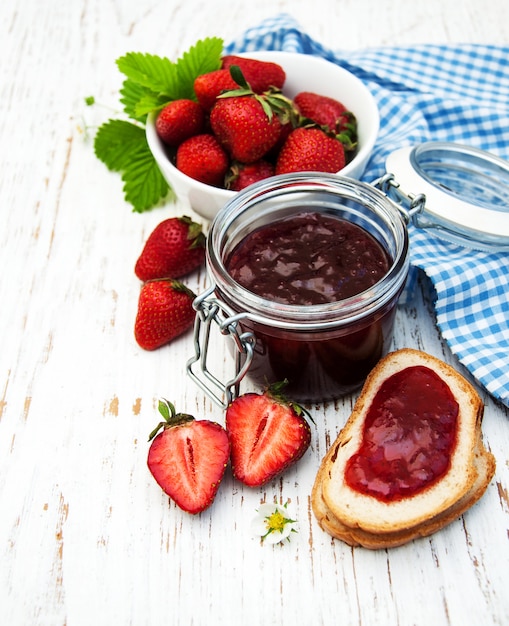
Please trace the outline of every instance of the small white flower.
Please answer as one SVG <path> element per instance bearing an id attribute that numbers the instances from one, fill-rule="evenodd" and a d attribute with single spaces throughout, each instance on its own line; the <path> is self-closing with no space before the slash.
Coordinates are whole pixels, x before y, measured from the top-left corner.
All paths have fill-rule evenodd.
<path id="1" fill-rule="evenodd" d="M 283 506 L 276 503 L 262 503 L 257 511 L 256 517 L 252 520 L 251 529 L 254 535 L 261 536 L 262 541 L 266 541 L 267 543 L 274 544 L 284 541 L 286 539 L 290 540 L 289 536 L 291 532 L 297 532 L 297 524 L 296 520 L 288 518 L 287 503 Z"/>

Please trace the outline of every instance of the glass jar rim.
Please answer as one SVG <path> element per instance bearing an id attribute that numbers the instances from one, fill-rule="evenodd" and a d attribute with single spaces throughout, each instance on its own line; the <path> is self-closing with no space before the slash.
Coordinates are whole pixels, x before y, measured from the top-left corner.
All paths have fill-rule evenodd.
<path id="1" fill-rule="evenodd" d="M 216 288 L 235 310 L 255 322 L 281 328 L 310 331 L 339 326 L 357 321 L 388 303 L 402 289 L 408 272 L 409 260 L 409 250 L 408 233 L 405 221 L 397 206 L 380 191 L 367 183 L 338 175 L 314 172 L 278 175 L 254 184 L 234 196 L 216 215 L 209 230 L 207 241 L 207 266 Z M 328 193 L 352 201 L 377 215 L 389 229 L 394 240 L 394 251 L 391 266 L 385 276 L 366 291 L 342 300 L 312 305 L 291 305 L 281 303 L 261 297 L 240 285 L 228 273 L 221 252 L 229 237 L 228 231 L 234 221 L 239 219 L 257 204 L 289 197 L 293 194 L 301 194 L 309 191 Z M 267 215 L 273 211 L 269 205 L 266 210 Z"/>

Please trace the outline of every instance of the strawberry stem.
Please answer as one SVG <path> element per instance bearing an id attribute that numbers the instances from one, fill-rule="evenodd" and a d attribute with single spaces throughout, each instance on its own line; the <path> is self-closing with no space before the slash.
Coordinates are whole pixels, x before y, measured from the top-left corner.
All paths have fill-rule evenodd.
<path id="1" fill-rule="evenodd" d="M 158 409 L 164 420 L 158 423 L 158 425 L 153 429 L 149 435 L 148 441 L 152 440 L 162 428 L 169 428 L 186 423 L 195 419 L 192 415 L 181 413 L 176 413 L 175 406 L 169 401 L 163 398 L 159 400 Z"/>
<path id="2" fill-rule="evenodd" d="M 292 120 L 296 114 L 291 100 L 282 94 L 281 89 L 271 88 L 262 94 L 255 93 L 245 78 L 240 67 L 236 65 L 232 65 L 229 69 L 232 79 L 239 85 L 239 89 L 233 89 L 225 91 L 218 96 L 218 98 L 227 98 L 245 96 L 252 96 L 260 103 L 269 120 L 272 120 L 273 115 L 277 114 L 282 124 Z"/>
<path id="3" fill-rule="evenodd" d="M 251 87 L 247 81 L 242 71 L 238 65 L 232 65 L 230 68 L 230 74 L 234 81 L 241 87 L 252 92 Z"/>
<path id="4" fill-rule="evenodd" d="M 165 282 L 169 283 L 171 287 L 174 291 L 185 293 L 193 300 L 197 297 L 195 293 L 188 287 L 178 280 L 171 278 L 152 278 L 145 281 L 146 285 L 148 283 L 159 282 L 157 283 Z"/>
<path id="5" fill-rule="evenodd" d="M 293 401 L 288 399 L 283 390 L 289 383 L 288 379 L 284 379 L 284 380 L 272 383 L 266 388 L 266 394 L 275 401 L 293 408 L 296 414 L 300 416 L 303 415 L 308 416 L 313 423 L 315 423 L 309 412 L 301 405 Z"/>
<path id="6" fill-rule="evenodd" d="M 202 230 L 202 225 L 198 223 L 193 221 L 189 216 L 184 215 L 178 218 L 180 222 L 187 226 L 188 231 L 187 235 L 187 239 L 191 242 L 190 248 L 194 248 L 199 247 L 205 245 L 206 239 L 204 234 Z"/>

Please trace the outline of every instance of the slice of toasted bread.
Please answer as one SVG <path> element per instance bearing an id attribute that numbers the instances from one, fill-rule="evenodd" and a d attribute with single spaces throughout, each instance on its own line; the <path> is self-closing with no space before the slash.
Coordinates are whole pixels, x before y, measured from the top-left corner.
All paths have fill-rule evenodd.
<path id="1" fill-rule="evenodd" d="M 401 545 L 417 537 L 429 535 L 456 519 L 483 495 L 495 471 L 495 459 L 484 447 L 481 436 L 483 405 L 474 388 L 450 366 L 426 353 L 409 349 L 404 349 L 390 354 L 381 361 L 369 376 L 357 401 L 351 416 L 322 461 L 312 491 L 312 506 L 318 522 L 325 531 L 351 545 L 362 545 L 369 548 L 379 548 Z M 413 365 L 423 365 L 433 370 L 449 387 L 458 403 L 457 437 L 449 468 L 439 480 L 411 496 L 387 502 L 351 488 L 345 480 L 345 468 L 349 458 L 357 452 L 362 441 L 364 420 L 368 410 L 383 382 L 393 374 Z"/>
<path id="2" fill-rule="evenodd" d="M 358 528 L 351 528 L 336 518 L 328 508 L 322 497 L 320 480 L 315 481 L 312 494 L 312 507 L 318 522 L 322 529 L 332 536 L 352 546 L 361 546 L 371 549 L 379 549 L 399 546 L 420 537 L 424 537 L 432 534 L 458 518 L 476 502 L 484 493 L 495 471 L 495 462 L 493 456 L 486 451 L 479 440 L 475 455 L 475 460 L 477 475 L 471 490 L 450 508 L 422 523 L 410 528 L 395 532 L 371 533 Z"/>

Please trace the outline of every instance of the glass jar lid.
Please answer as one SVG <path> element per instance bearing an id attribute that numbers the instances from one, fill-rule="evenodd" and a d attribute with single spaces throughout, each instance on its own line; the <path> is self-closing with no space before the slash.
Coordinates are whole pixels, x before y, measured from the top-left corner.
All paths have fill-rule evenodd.
<path id="1" fill-rule="evenodd" d="M 473 147 L 443 142 L 429 142 L 413 147 L 405 147 L 390 154 L 386 162 L 386 170 L 393 178 L 384 190 L 390 198 L 400 203 L 420 197 L 422 202 L 413 203 L 417 208 L 410 212 L 411 220 L 417 227 L 431 229 L 438 237 L 473 248 L 492 251 L 509 250 L 509 162 L 492 154 Z"/>

